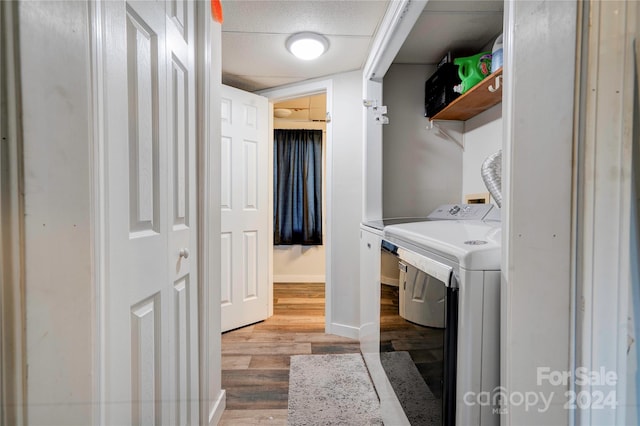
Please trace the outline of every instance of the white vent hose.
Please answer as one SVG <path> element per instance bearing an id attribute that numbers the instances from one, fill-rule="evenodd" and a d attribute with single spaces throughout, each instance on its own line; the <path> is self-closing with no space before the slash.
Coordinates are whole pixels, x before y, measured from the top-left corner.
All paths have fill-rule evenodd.
<path id="1" fill-rule="evenodd" d="M 501 193 L 501 173 L 502 153 L 500 149 L 498 151 L 486 158 L 481 167 L 481 175 L 485 185 L 499 207 L 501 207 L 502 198 Z"/>

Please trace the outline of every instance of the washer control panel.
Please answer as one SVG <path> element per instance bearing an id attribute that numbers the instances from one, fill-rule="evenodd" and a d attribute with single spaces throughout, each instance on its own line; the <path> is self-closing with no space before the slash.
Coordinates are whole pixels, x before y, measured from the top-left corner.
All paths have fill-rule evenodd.
<path id="1" fill-rule="evenodd" d="M 494 207 L 492 204 L 448 204 L 440 206 L 428 215 L 428 219 L 435 220 L 481 220 L 485 218 Z"/>

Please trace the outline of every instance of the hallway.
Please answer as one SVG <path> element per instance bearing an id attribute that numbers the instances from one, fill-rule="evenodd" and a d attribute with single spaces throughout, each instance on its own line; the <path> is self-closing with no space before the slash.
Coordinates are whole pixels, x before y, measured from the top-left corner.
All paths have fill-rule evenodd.
<path id="1" fill-rule="evenodd" d="M 291 355 L 341 353 L 359 353 L 359 341 L 324 333 L 325 321 L 325 301 L 324 283 L 275 283 L 274 288 L 274 315 L 265 321 L 222 334 L 222 388 L 226 390 L 226 407 L 220 425 L 286 425 L 289 381 L 289 364 Z"/>

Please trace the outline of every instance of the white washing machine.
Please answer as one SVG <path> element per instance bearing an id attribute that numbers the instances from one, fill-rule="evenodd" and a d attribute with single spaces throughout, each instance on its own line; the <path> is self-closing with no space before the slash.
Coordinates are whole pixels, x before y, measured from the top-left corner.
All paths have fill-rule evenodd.
<path id="1" fill-rule="evenodd" d="M 444 328 L 442 379 L 442 425 L 499 425 L 498 405 L 479 403 L 478 395 L 494 395 L 494 391 L 499 385 L 499 347 L 501 229 L 499 221 L 457 220 L 436 220 L 385 226 L 383 232 L 383 239 L 396 247 L 398 256 L 403 264 L 409 265 L 424 274 L 436 296 L 441 298 L 444 316 L 441 324 Z"/>

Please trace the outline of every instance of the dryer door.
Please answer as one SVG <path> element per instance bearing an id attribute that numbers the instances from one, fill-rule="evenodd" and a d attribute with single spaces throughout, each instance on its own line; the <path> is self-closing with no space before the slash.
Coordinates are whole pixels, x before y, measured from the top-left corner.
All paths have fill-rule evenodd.
<path id="1" fill-rule="evenodd" d="M 437 426 L 455 426 L 458 302 L 458 287 L 453 268 L 433 259 L 383 241 L 383 249 L 398 256 L 399 276 L 399 288 L 381 282 L 380 333 L 380 358 L 387 377 L 410 424 Z"/>

